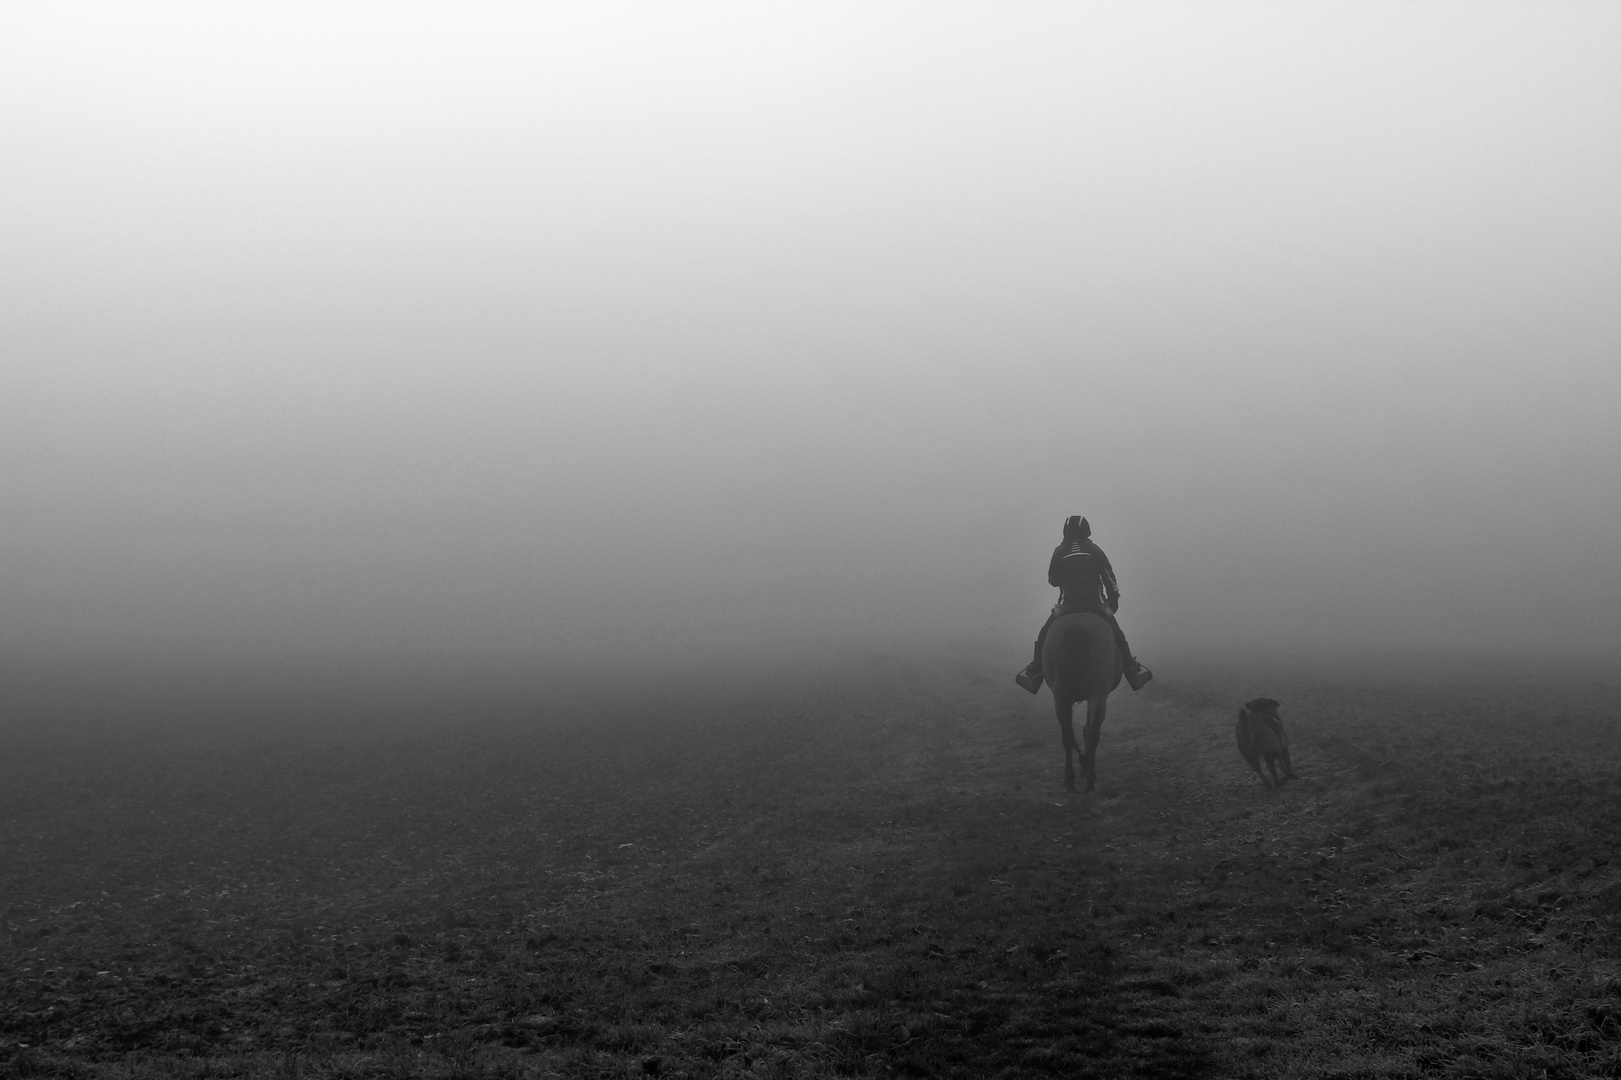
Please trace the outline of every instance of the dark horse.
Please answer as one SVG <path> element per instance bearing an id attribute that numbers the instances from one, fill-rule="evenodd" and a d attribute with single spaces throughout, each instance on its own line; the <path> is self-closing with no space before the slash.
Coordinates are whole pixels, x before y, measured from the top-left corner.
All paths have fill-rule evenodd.
<path id="1" fill-rule="evenodd" d="M 1041 665 L 1053 695 L 1065 752 L 1065 789 L 1075 790 L 1075 774 L 1070 751 L 1079 751 L 1088 793 L 1094 789 L 1097 748 L 1109 695 L 1121 682 L 1124 666 L 1109 623 L 1098 614 L 1085 611 L 1060 616 L 1047 631 Z M 1085 750 L 1078 749 L 1073 726 L 1074 704 L 1086 703 Z"/>

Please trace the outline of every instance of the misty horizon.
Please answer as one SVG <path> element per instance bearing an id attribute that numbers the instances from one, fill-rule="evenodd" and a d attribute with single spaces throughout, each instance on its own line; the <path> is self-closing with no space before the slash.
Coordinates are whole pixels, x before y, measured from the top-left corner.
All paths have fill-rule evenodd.
<path id="1" fill-rule="evenodd" d="M 1621 15 L 1613 7 L 1517 5 L 756 8 L 721 4 L 676 11 L 648 6 L 375 9 L 56 6 L 0 14 L 0 349 L 4 354 L 4 651 L 9 666 L 365 664 L 451 671 L 767 666 L 797 653 L 987 640 L 1024 652 L 1054 599 L 1044 571 L 1065 516 L 1085 513 L 1121 578 L 1121 622 L 1142 657 L 1203 651 L 1493 652 L 1614 659 L 1621 651 L 1621 424 L 1621 65 Z"/>

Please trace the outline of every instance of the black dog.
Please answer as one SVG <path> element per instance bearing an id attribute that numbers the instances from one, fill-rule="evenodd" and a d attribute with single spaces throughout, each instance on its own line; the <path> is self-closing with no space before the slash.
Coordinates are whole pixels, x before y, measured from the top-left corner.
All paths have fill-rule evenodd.
<path id="1" fill-rule="evenodd" d="M 1240 710 L 1235 731 L 1239 750 L 1245 760 L 1270 787 L 1280 784 L 1282 779 L 1294 779 L 1289 753 L 1287 734 L 1278 711 L 1279 701 L 1267 698 L 1257 698 L 1246 703 Z M 1263 757 L 1272 775 L 1270 781 L 1260 765 Z M 1283 776 L 1279 777 L 1277 764 L 1282 762 Z"/>

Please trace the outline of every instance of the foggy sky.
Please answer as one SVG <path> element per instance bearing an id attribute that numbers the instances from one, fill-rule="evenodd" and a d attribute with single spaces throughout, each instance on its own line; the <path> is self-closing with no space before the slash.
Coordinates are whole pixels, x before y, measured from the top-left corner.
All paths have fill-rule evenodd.
<path id="1" fill-rule="evenodd" d="M 0 15 L 1 646 L 9 658 L 385 658 L 568 666 L 772 657 L 817 643 L 976 638 L 1026 648 L 1054 597 L 1043 575 L 1063 517 L 1083 512 L 1121 575 L 1124 624 L 1145 660 L 1172 649 L 1475 649 L 1615 655 L 1621 648 L 1621 8 L 1594 4 L 309 5 L 14 5 Z"/>

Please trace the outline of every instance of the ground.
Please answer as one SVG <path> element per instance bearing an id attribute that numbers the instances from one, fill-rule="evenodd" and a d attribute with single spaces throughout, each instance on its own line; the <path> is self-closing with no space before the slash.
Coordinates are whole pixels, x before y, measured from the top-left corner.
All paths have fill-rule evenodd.
<path id="1" fill-rule="evenodd" d="M 577 716 L 537 709 L 532 723 L 452 717 L 394 725 L 312 717 L 277 727 L 213 723 L 4 734 L 0 751 L 0 1076 L 426 1076 L 1499 1077 L 1621 1075 L 1621 685 L 1461 662 L 1413 671 L 1240 662 L 1168 665 L 1145 691 L 1113 699 L 1093 795 L 1066 793 L 1051 703 L 1019 692 L 1005 663 L 884 658 L 757 692 L 686 693 Z M 1238 758 L 1232 730 L 1239 703 L 1260 694 L 1281 699 L 1300 780 L 1271 791 Z"/>

